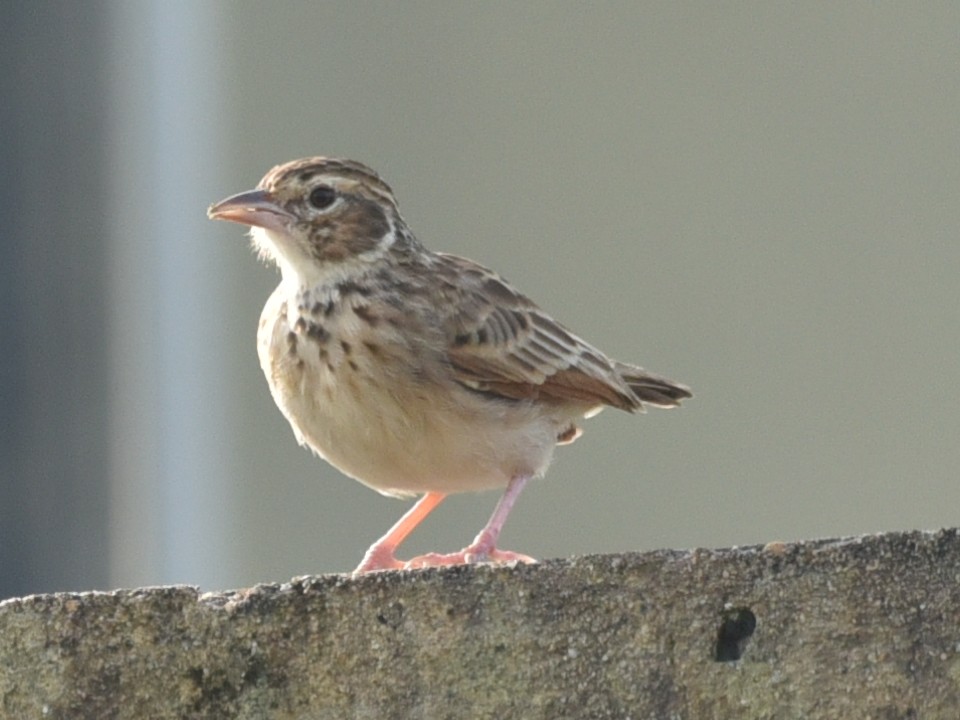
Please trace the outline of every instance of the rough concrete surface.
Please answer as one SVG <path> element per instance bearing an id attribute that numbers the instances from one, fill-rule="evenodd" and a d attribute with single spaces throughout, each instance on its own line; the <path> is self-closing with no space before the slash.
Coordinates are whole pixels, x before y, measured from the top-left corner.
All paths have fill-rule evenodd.
<path id="1" fill-rule="evenodd" d="M 64 593 L 7 600 L 0 605 L 0 710 L 3 718 L 699 718 L 876 718 L 960 718 L 960 536 L 956 529 L 933 533 L 916 532 L 713 551 L 671 551 L 582 558 L 516 567 L 467 567 L 373 574 L 355 579 L 345 576 L 310 577 L 240 591 L 202 594 L 192 587 L 164 587 L 102 593 Z"/>

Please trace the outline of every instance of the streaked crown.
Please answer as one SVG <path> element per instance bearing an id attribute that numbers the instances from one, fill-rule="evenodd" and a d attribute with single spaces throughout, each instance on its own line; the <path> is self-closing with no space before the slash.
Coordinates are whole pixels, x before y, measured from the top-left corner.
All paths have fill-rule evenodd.
<path id="1" fill-rule="evenodd" d="M 353 160 L 321 157 L 312 157 L 292 161 L 272 168 L 260 181 L 258 188 L 270 192 L 279 203 L 294 203 L 309 199 L 310 192 L 318 187 L 329 186 L 346 196 L 360 196 L 379 201 L 396 209 L 397 205 L 391 188 L 374 170 L 363 164 Z"/>

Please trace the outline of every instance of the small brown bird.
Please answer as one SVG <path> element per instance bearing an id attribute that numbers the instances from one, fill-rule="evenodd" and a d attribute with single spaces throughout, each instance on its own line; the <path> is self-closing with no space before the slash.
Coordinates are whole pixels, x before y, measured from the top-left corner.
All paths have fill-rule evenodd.
<path id="1" fill-rule="evenodd" d="M 497 274 L 467 259 L 430 251 L 417 241 L 402 218 L 390 187 L 370 168 L 350 160 L 312 157 L 274 167 L 252 191 L 236 194 L 208 208 L 209 217 L 249 225 L 256 250 L 280 268 L 282 280 L 263 308 L 258 331 L 258 356 L 275 402 L 290 423 L 297 440 L 346 474 L 388 496 L 423 495 L 383 537 L 371 545 L 357 571 L 481 562 L 533 561 L 528 557 L 495 547 L 505 520 L 528 479 L 544 474 L 556 445 L 572 442 L 580 433 L 578 420 L 594 415 L 607 405 L 631 412 L 642 411 L 644 404 L 670 408 L 692 395 L 687 387 L 629 364 L 614 361 L 563 327 Z M 449 493 L 506 488 L 489 521 L 472 543 L 458 553 L 424 555 L 403 563 L 394 554 L 401 542 Z"/>

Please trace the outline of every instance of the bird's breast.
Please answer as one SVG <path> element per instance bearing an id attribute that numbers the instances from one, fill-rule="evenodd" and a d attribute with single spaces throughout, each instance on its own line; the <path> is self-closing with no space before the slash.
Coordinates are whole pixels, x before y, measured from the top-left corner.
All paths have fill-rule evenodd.
<path id="1" fill-rule="evenodd" d="M 292 426 L 298 440 L 345 473 L 389 495 L 432 491 L 451 492 L 502 487 L 516 474 L 538 474 L 545 469 L 555 444 L 557 419 L 547 418 L 533 404 L 494 402 L 462 389 L 450 380 L 440 347 L 431 345 L 428 329 L 410 326 L 417 320 L 408 313 L 401 319 L 391 314 L 391 307 L 361 293 L 346 299 L 317 293 L 297 304 L 283 298 L 278 289 L 265 306 L 257 339 L 261 363 L 275 401 Z"/>

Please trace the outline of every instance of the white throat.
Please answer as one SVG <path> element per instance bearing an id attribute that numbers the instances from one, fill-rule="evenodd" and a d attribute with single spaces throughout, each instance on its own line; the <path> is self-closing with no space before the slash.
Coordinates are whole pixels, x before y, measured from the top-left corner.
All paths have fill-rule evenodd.
<path id="1" fill-rule="evenodd" d="M 375 248 L 346 260 L 330 263 L 323 263 L 305 256 L 295 248 L 291 248 L 289 239 L 282 232 L 260 227 L 252 227 L 250 234 L 254 245 L 261 256 L 275 262 L 281 273 L 281 286 L 288 297 L 293 298 L 303 290 L 331 288 L 346 281 L 354 280 L 369 271 L 372 263 L 393 245 L 396 236 L 392 228 Z"/>

